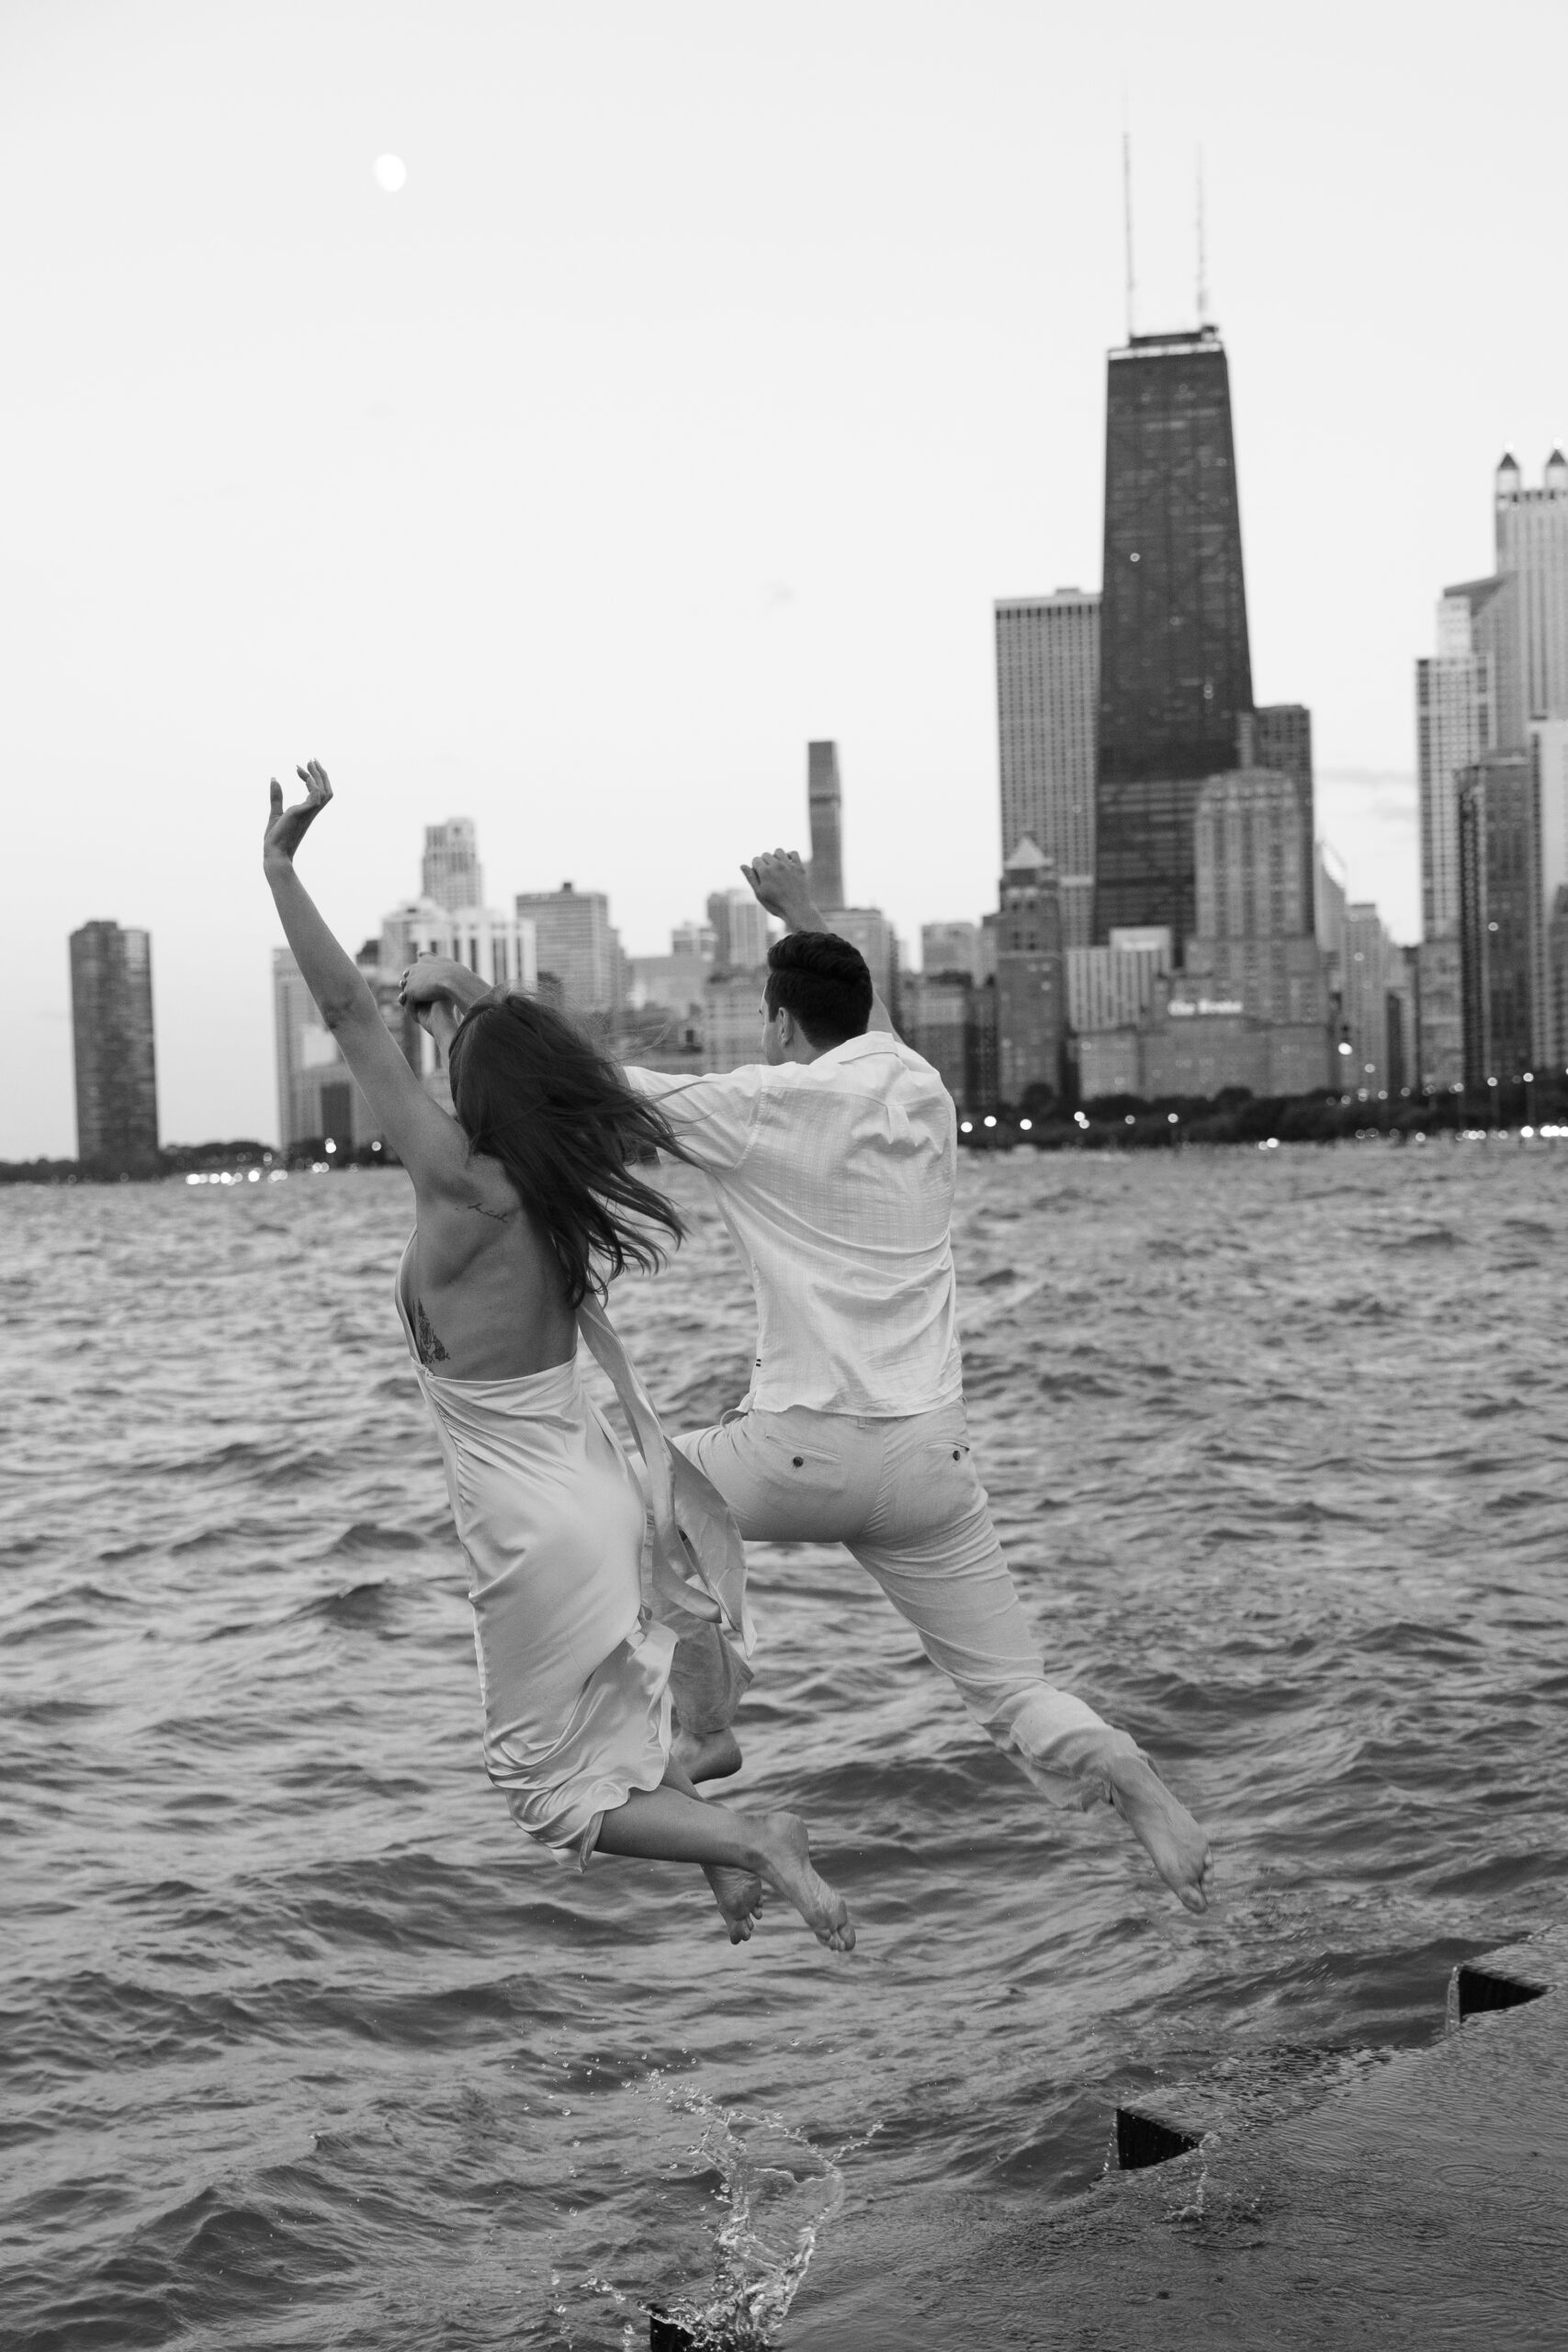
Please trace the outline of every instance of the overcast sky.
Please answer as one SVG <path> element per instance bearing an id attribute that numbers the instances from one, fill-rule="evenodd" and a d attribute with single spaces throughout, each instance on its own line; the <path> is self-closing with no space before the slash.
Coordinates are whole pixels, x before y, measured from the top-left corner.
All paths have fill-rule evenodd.
<path id="1" fill-rule="evenodd" d="M 423 823 L 474 816 L 492 903 L 566 879 L 606 889 L 629 952 L 654 952 L 760 844 L 805 842 L 806 740 L 840 740 L 849 889 L 904 932 L 994 905 L 998 831 L 991 600 L 1100 580 L 1105 351 L 1124 334 L 1120 138 L 1132 126 L 1141 331 L 1192 321 L 1194 151 L 1205 155 L 1212 306 L 1230 355 L 1257 695 L 1313 707 L 1323 830 L 1401 938 L 1417 935 L 1412 675 L 1442 585 L 1491 569 L 1491 471 L 1507 446 L 1532 483 L 1568 424 L 1568 314 L 1562 277 L 1568 8 L 1557 0 L 1280 7 L 1039 0 L 7 0 L 0 15 L 0 206 L 10 359 L 0 390 L 8 932 L 26 981 L 0 1072 L 0 1157 L 73 1151 L 66 934 L 90 917 L 152 930 L 164 1136 L 276 1135 L 268 969 L 276 928 L 255 860 L 268 775 L 318 754 L 340 793 L 301 869 L 350 945 L 417 884 Z M 374 175 L 384 153 L 407 164 L 395 195 Z"/>

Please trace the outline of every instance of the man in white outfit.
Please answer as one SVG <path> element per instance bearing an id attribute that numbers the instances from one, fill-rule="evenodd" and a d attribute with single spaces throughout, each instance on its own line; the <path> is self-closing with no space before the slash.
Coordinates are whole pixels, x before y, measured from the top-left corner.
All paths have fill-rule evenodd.
<path id="1" fill-rule="evenodd" d="M 1211 1864 L 1206 1838 L 1130 1738 L 1047 1680 L 971 1458 L 964 1406 L 950 1225 L 957 1158 L 954 1106 L 935 1070 L 897 1038 L 857 949 L 829 933 L 797 855 L 776 850 L 742 868 L 761 903 L 789 927 L 770 953 L 760 1064 L 694 1079 L 627 1068 L 631 1086 L 655 1100 L 684 1151 L 707 1178 L 752 1281 L 760 1327 L 751 1383 L 738 1415 L 675 1441 L 721 1492 L 748 1540 L 841 1542 L 907 1619 L 983 1728 L 1059 1804 L 1113 1804 L 1188 1909 L 1205 1909 Z M 483 993 L 475 977 L 445 963 L 408 975 L 409 998 Z M 692 1741 L 686 1770 L 708 1778 L 739 1763 L 731 1735 Z"/>

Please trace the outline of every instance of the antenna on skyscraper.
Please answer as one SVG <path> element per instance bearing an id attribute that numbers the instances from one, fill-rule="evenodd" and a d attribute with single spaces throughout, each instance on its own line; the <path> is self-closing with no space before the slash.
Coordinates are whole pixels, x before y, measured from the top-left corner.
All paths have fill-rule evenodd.
<path id="1" fill-rule="evenodd" d="M 1201 145 L 1197 148 L 1196 180 L 1197 319 L 1200 328 L 1205 323 L 1208 306 L 1208 292 L 1206 274 L 1206 254 L 1204 190 L 1202 151 Z"/>
<path id="2" fill-rule="evenodd" d="M 1123 157 L 1123 188 L 1124 209 L 1126 331 L 1130 344 L 1134 331 L 1134 280 L 1130 130 L 1126 127 L 1124 99 Z"/>

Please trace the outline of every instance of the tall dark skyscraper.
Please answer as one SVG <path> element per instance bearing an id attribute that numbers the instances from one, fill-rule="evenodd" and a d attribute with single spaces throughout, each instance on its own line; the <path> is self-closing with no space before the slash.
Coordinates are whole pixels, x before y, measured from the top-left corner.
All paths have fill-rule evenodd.
<path id="1" fill-rule="evenodd" d="M 820 910 L 840 910 L 845 906 L 841 845 L 841 790 L 836 741 L 818 741 L 808 743 L 808 812 L 811 852 L 809 876 L 813 899 Z"/>
<path id="2" fill-rule="evenodd" d="M 1512 1080 L 1540 1065 L 1537 1054 L 1541 971 L 1540 783 L 1538 758 L 1529 751 L 1491 752 L 1462 771 L 1459 779 L 1458 811 L 1464 1077 L 1467 1087 L 1480 1091 L 1491 1079 Z"/>
<path id="3" fill-rule="evenodd" d="M 149 933 L 141 930 L 123 930 L 114 922 L 96 921 L 83 926 L 70 937 L 78 1156 L 83 1165 L 100 1174 L 142 1176 L 157 1172 L 158 1130 Z"/>
<path id="4" fill-rule="evenodd" d="M 1195 925 L 1194 809 L 1202 781 L 1238 764 L 1237 719 L 1254 708 L 1227 366 L 1216 329 L 1202 327 L 1188 334 L 1138 336 L 1109 355 L 1103 576 L 1097 758 L 1096 933 L 1102 941 L 1112 928 L 1167 925 L 1179 959 Z"/>

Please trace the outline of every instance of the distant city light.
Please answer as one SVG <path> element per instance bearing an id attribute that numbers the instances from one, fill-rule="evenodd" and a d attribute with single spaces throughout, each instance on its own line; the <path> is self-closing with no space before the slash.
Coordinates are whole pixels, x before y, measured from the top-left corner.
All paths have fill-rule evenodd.
<path id="1" fill-rule="evenodd" d="M 987 1114 L 984 1119 L 983 1124 L 987 1128 L 994 1128 L 997 1124 L 995 1116 L 991 1114 Z"/>
<path id="2" fill-rule="evenodd" d="M 973 1123 L 966 1119 L 960 1123 L 960 1133 L 968 1134 L 973 1131 Z"/>
<path id="3" fill-rule="evenodd" d="M 1025 1116 L 1019 1121 L 1021 1131 L 1026 1132 L 1031 1131 L 1032 1122 Z"/>

